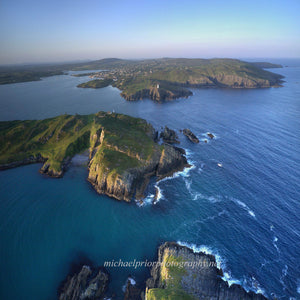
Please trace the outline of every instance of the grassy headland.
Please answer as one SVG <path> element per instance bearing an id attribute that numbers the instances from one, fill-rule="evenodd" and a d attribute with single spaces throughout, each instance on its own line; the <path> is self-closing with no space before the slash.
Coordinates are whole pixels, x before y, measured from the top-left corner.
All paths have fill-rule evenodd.
<path id="1" fill-rule="evenodd" d="M 72 156 L 88 148 L 90 154 L 88 179 L 99 193 L 103 193 L 120 200 L 130 201 L 134 195 L 136 199 L 142 199 L 144 191 L 148 183 L 150 176 L 165 177 L 176 171 L 181 170 L 188 165 L 186 159 L 179 150 L 169 145 L 161 145 L 156 142 L 157 134 L 153 127 L 144 120 L 120 114 L 100 112 L 96 114 L 88 115 L 63 115 L 53 118 L 43 120 L 23 121 L 12 121 L 0 122 L 0 169 L 6 169 L 30 163 L 43 162 L 40 172 L 55 177 L 62 177 Z"/>
<path id="2" fill-rule="evenodd" d="M 262 67 L 270 67 L 276 65 L 259 63 L 249 63 L 238 60 L 230 59 L 170 59 L 169 58 L 152 60 L 132 61 L 115 59 L 105 60 L 94 62 L 98 68 L 107 70 L 93 74 L 93 78 L 103 78 L 113 80 L 112 85 L 122 90 L 121 95 L 127 100 L 136 100 L 146 98 L 150 98 L 157 101 L 164 100 L 169 100 L 177 98 L 190 96 L 193 93 L 187 88 L 261 88 L 275 86 L 280 86 L 282 76 L 262 69 Z M 91 64 L 77 69 L 90 68 Z M 94 85 L 90 82 L 89 84 Z"/>

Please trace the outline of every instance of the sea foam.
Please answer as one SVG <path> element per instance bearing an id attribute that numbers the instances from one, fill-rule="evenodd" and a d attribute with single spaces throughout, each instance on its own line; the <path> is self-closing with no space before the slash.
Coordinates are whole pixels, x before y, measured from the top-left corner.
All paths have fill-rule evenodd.
<path id="1" fill-rule="evenodd" d="M 194 253 L 200 253 L 200 252 L 214 256 L 216 260 L 217 266 L 218 269 L 222 269 L 223 273 L 223 275 L 222 280 L 226 281 L 230 287 L 233 284 L 238 284 L 242 286 L 247 292 L 250 290 L 254 291 L 256 293 L 260 293 L 264 295 L 266 295 L 264 290 L 253 276 L 247 281 L 246 279 L 242 280 L 237 279 L 232 276 L 231 271 L 227 268 L 226 264 L 226 260 L 221 257 L 218 251 L 210 247 L 203 245 L 198 246 L 194 244 L 184 242 L 180 241 L 177 241 L 178 245 L 185 246 L 193 250 Z"/>

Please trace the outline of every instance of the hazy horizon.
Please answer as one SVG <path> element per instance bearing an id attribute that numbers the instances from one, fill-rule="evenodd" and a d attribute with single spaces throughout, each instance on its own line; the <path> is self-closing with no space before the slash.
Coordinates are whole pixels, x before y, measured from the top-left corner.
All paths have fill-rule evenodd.
<path id="1" fill-rule="evenodd" d="M 296 0 L 286 0 L 283 6 L 279 0 L 271 1 L 264 0 L 247 3 L 234 0 L 226 1 L 216 1 L 212 3 L 190 0 L 184 2 L 178 1 L 115 1 L 111 3 L 93 0 L 89 1 L 44 1 L 30 0 L 25 3 L 20 0 L 3 0 L 0 6 L 0 37 L 2 48 L 0 55 L 0 64 L 62 63 L 66 62 L 96 60 L 111 57 L 130 59 L 139 59 L 169 57 L 204 58 L 278 58 L 300 58 L 300 20 L 298 16 L 300 9 L 300 2 Z"/>

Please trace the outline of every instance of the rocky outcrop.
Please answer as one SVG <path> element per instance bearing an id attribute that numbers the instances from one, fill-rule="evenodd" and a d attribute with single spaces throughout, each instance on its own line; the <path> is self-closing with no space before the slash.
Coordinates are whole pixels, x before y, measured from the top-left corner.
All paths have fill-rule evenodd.
<path id="1" fill-rule="evenodd" d="M 170 296 L 185 299 L 194 299 L 237 300 L 241 299 L 248 300 L 267 300 L 263 295 L 245 291 L 240 285 L 232 284 L 230 287 L 227 282 L 222 280 L 223 275 L 222 270 L 217 268 L 215 256 L 202 253 L 194 253 L 191 249 L 173 242 L 167 242 L 158 248 L 158 263 L 152 268 L 151 273 L 152 277 L 147 280 L 146 285 L 146 300 L 159 299 L 162 294 L 166 299 Z"/>
<path id="2" fill-rule="evenodd" d="M 192 142 L 195 143 L 199 143 L 199 139 L 191 132 L 192 131 L 188 129 L 184 129 L 183 132 L 184 135 L 188 137 L 187 138 Z"/>
<path id="3" fill-rule="evenodd" d="M 215 136 L 211 133 L 207 133 L 207 136 L 211 139 L 213 139 Z"/>
<path id="4" fill-rule="evenodd" d="M 128 279 L 127 284 L 125 290 L 124 296 L 124 300 L 140 300 L 144 299 L 142 296 L 143 292 L 141 288 L 139 288 L 135 283 L 134 285 L 130 279 Z"/>
<path id="5" fill-rule="evenodd" d="M 104 299 L 105 293 L 107 289 L 109 281 L 109 276 L 107 272 L 103 269 L 99 268 L 93 268 L 87 265 L 83 265 L 81 269 L 77 272 L 67 277 L 65 281 L 61 286 L 58 292 L 58 300 L 77 300 L 79 299 L 84 300 L 86 299 L 91 300 L 97 300 Z"/>
<path id="6" fill-rule="evenodd" d="M 169 143 L 172 144 L 176 143 L 180 143 L 180 142 L 176 133 L 174 130 L 170 129 L 166 126 L 165 125 L 164 131 L 160 133 L 160 138 L 162 138 L 165 143 Z"/>
<path id="7" fill-rule="evenodd" d="M 51 167 L 51 164 L 46 161 L 39 171 L 41 174 L 45 174 L 51 177 L 56 178 L 62 178 L 69 165 L 71 161 L 71 157 L 66 157 L 62 162 L 60 166 L 60 170 L 56 170 Z"/>

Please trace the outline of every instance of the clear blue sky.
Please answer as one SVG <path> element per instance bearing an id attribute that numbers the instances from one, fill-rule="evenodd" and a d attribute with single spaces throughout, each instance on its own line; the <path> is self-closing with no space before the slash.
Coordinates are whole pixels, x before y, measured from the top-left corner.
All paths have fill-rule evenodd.
<path id="1" fill-rule="evenodd" d="M 131 58 L 170 57 L 300 57 L 300 0 L 237 0 L 222 1 L 216 0 L 159 0 L 138 0 L 134 1 L 118 0 L 105 1 L 99 0 L 0 0 L 0 64 L 11 63 L 63 61 L 94 59 L 109 57 Z"/>

